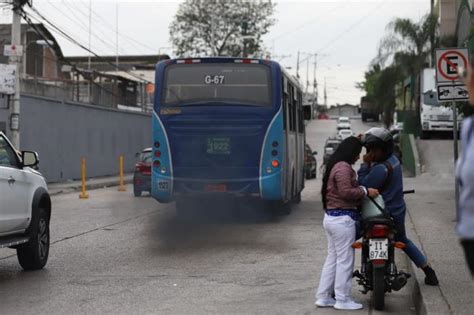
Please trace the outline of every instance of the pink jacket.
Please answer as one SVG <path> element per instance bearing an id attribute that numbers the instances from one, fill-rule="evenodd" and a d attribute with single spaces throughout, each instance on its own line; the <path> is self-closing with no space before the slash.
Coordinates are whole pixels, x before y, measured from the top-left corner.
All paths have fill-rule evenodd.
<path id="1" fill-rule="evenodd" d="M 351 165 L 346 162 L 338 162 L 333 167 L 330 173 L 328 181 L 326 197 L 327 209 L 355 209 L 360 203 L 366 192 L 357 182 L 357 176 Z"/>

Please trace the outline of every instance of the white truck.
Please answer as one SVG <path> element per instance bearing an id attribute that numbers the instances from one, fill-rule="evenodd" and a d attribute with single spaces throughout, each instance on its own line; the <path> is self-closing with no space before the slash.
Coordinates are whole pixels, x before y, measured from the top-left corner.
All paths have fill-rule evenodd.
<path id="1" fill-rule="evenodd" d="M 453 112 L 451 107 L 443 104 L 438 104 L 436 100 L 436 74 L 434 68 L 426 68 L 422 70 L 420 87 L 421 91 L 420 110 L 421 127 L 422 129 L 421 138 L 425 139 L 430 138 L 433 132 L 453 132 Z M 429 92 L 432 96 L 433 101 L 428 104 L 426 96 Z M 462 115 L 458 115 L 458 131 L 462 120 Z"/>

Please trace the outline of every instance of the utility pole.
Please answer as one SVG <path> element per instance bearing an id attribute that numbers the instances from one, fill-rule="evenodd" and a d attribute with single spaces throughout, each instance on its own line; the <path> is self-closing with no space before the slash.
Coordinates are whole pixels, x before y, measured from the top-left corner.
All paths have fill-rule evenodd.
<path id="1" fill-rule="evenodd" d="M 307 60 L 306 71 L 307 69 L 306 74 L 306 81 L 305 94 L 309 93 L 308 92 L 309 84 L 309 57 Z"/>
<path id="2" fill-rule="evenodd" d="M 88 98 L 87 100 L 90 105 L 92 103 L 91 98 L 92 90 L 91 92 L 92 87 L 91 83 L 92 79 L 91 64 L 91 36 L 92 16 L 92 0 L 89 0 L 89 36 L 88 40 L 89 40 L 88 44 L 89 48 L 88 57 L 88 68 L 89 74 L 88 72 L 89 78 L 88 87 L 87 89 L 88 93 Z"/>
<path id="3" fill-rule="evenodd" d="M 435 65 L 436 56 L 435 55 L 435 36 L 436 35 L 432 34 L 430 36 L 431 55 L 431 67 L 434 67 Z M 434 13 L 434 0 L 430 0 L 430 14 L 433 15 Z"/>
<path id="4" fill-rule="evenodd" d="M 314 54 L 313 73 L 313 104 L 315 104 L 314 108 L 318 103 L 318 99 L 317 80 L 316 76 L 317 64 L 317 53 Z"/>
<path id="5" fill-rule="evenodd" d="M 118 33 L 119 25 L 118 18 L 119 20 L 119 14 L 118 1 L 116 4 L 116 71 L 120 70 L 119 69 L 119 31 Z"/>
<path id="6" fill-rule="evenodd" d="M 298 51 L 297 54 L 297 59 L 296 72 L 296 76 L 299 80 L 299 71 L 300 55 L 300 51 Z"/>
<path id="7" fill-rule="evenodd" d="M 324 104 L 327 109 L 328 104 L 327 103 L 327 97 L 326 82 L 326 76 L 324 79 Z"/>
<path id="8" fill-rule="evenodd" d="M 88 46 L 89 50 L 88 55 L 88 70 L 92 69 L 91 68 L 91 34 L 92 16 L 92 0 L 89 0 L 89 31 Z"/>
<path id="9" fill-rule="evenodd" d="M 21 64 L 22 60 L 21 55 L 15 55 L 10 57 L 9 64 L 16 65 L 15 78 L 15 92 L 13 98 L 12 106 L 10 108 L 10 122 L 11 140 L 16 149 L 20 149 L 20 76 L 20 72 Z M 11 32 L 11 45 L 20 48 L 21 44 L 21 17 L 19 13 L 23 4 L 21 0 L 14 0 L 13 5 L 12 34 Z"/>

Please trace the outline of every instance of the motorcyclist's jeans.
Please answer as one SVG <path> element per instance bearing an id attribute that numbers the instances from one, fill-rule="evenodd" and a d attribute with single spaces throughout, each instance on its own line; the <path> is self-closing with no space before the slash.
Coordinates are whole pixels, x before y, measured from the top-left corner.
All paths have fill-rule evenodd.
<path id="1" fill-rule="evenodd" d="M 405 227 L 405 223 L 406 209 L 403 209 L 403 211 L 395 211 L 391 215 L 395 223 L 395 227 L 397 232 L 395 236 L 395 240 L 405 243 L 406 247 L 404 251 L 410 258 L 414 262 L 417 267 L 421 268 L 427 264 L 427 259 L 423 254 L 411 240 L 407 238 Z"/>

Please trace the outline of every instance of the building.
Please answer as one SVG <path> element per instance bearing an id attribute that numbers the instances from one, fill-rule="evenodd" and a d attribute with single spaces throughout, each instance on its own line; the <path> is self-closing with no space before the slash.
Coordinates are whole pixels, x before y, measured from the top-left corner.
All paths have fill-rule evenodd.
<path id="1" fill-rule="evenodd" d="M 60 61 L 64 58 L 60 47 L 55 38 L 42 24 L 35 24 L 34 27 L 27 24 L 22 24 L 21 29 L 21 43 L 24 48 L 22 68 L 20 70 L 23 79 L 34 78 L 39 78 L 56 79 L 65 77 L 61 71 L 62 65 Z M 11 24 L 0 24 L 0 45 L 2 52 L 0 56 L 0 63 L 8 63 L 8 56 L 3 56 L 3 46 L 11 44 Z"/>
<path id="2" fill-rule="evenodd" d="M 471 28 L 474 24 L 474 13 L 473 9 L 474 5 L 474 0 L 438 0 L 437 6 L 439 17 L 439 32 L 441 37 L 453 37 L 458 47 L 468 47 L 472 50 L 474 47 L 474 33 Z"/>
<path id="3" fill-rule="evenodd" d="M 145 111 L 151 111 L 153 101 L 153 97 L 155 78 L 155 67 L 157 63 L 163 60 L 170 59 L 169 55 L 128 55 L 126 56 L 105 56 L 101 57 L 93 56 L 81 56 L 65 57 L 66 61 L 86 73 L 90 72 L 93 78 L 94 85 L 102 87 L 104 89 L 89 93 L 87 79 L 82 76 L 79 72 L 75 74 L 79 76 L 76 80 L 84 82 L 82 89 L 77 91 L 77 99 L 86 102 L 104 103 L 105 99 L 112 107 L 123 108 L 121 109 L 138 107 Z"/>
<path id="4" fill-rule="evenodd" d="M 153 104 L 154 76 L 156 63 L 170 57 L 166 55 L 111 56 L 98 57 L 94 56 L 87 56 L 65 57 L 57 41 L 44 25 L 40 24 L 29 25 L 23 23 L 22 28 L 21 40 L 24 52 L 21 74 L 21 93 L 68 101 L 84 103 L 101 106 L 150 112 Z M 11 24 L 0 24 L 0 48 L 11 43 Z M 0 55 L 0 63 L 8 63 L 8 56 Z"/>

